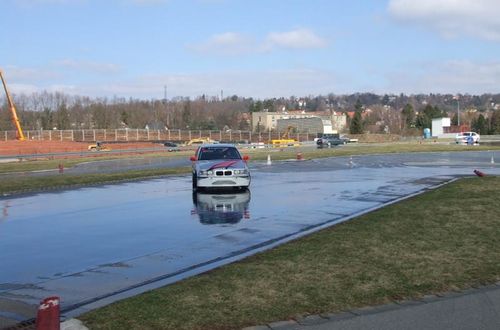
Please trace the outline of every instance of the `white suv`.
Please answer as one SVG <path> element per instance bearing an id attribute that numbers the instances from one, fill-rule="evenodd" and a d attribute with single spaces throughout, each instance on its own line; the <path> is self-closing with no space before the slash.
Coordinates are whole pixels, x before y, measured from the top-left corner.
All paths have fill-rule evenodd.
<path id="1" fill-rule="evenodd" d="M 480 135 L 478 133 L 472 132 L 464 132 L 460 133 L 457 133 L 456 137 L 455 138 L 455 142 L 458 144 L 475 144 L 479 143 L 480 139 Z"/>

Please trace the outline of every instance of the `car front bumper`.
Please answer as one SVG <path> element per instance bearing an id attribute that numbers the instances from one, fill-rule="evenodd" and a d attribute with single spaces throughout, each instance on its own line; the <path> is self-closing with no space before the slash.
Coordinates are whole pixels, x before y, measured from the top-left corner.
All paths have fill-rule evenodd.
<path id="1" fill-rule="evenodd" d="M 203 177 L 197 177 L 197 186 L 203 188 L 215 188 L 219 187 L 223 188 L 228 187 L 249 187 L 251 179 L 249 175 L 247 176 L 227 176 L 219 177 L 215 176 Z"/>

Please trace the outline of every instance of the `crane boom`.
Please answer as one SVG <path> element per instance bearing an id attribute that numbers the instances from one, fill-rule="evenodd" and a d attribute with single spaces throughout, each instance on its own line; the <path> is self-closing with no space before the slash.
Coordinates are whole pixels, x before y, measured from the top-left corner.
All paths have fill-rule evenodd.
<path id="1" fill-rule="evenodd" d="M 16 109 L 13 102 L 5 81 L 2 70 L 0 70 L 0 76 L 6 95 L 8 103 L 9 108 L 11 113 L 12 121 L 13 122 L 15 127 L 16 127 L 17 134 L 16 136 L 18 140 L 22 141 L 26 140 L 19 120 L 17 114 Z"/>

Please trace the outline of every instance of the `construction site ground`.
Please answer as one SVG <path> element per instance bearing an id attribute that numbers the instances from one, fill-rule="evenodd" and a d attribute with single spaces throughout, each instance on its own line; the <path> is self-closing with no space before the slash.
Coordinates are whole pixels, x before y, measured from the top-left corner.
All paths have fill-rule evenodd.
<path id="1" fill-rule="evenodd" d="M 48 141 L 31 140 L 27 141 L 0 141 L 0 156 L 31 155 L 53 153 L 78 152 L 88 152 L 88 146 L 92 143 L 84 142 L 62 141 Z M 162 144 L 158 142 L 103 142 L 103 146 L 112 150 L 129 150 L 149 148 L 156 148 L 154 147 L 163 148 Z M 96 155 L 105 151 L 96 151 Z"/>

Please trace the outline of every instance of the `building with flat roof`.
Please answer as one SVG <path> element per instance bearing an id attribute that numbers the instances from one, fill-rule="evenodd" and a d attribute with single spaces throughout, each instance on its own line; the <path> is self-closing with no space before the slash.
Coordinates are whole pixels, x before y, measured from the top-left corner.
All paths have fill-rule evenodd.
<path id="1" fill-rule="evenodd" d="M 325 133 L 325 126 L 322 121 L 325 121 L 326 126 L 330 126 L 333 131 L 339 132 L 346 128 L 347 124 L 346 114 L 334 112 L 316 112 L 294 111 L 289 111 L 287 112 L 256 112 L 252 113 L 252 130 L 258 132 L 273 130 L 283 131 L 282 127 L 294 126 L 298 132 L 321 133 Z M 279 128 L 278 125 L 278 121 L 284 121 Z M 290 124 L 285 124 L 286 120 L 294 120 L 289 122 Z"/>

